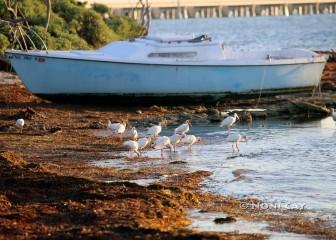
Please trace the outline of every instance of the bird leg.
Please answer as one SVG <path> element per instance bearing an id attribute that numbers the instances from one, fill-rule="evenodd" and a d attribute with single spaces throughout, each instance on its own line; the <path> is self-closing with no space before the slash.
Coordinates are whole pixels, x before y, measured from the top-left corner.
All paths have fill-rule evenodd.
<path id="1" fill-rule="evenodd" d="M 163 160 L 163 149 L 161 149 L 161 157 Z"/>
<path id="2" fill-rule="evenodd" d="M 229 125 L 227 126 L 228 132 L 229 134 L 231 131 L 231 126 Z"/>
<path id="3" fill-rule="evenodd" d="M 175 147 L 171 144 L 169 144 L 170 152 L 171 154 L 172 152 L 174 148 Z"/>
<path id="4" fill-rule="evenodd" d="M 135 150 L 136 155 L 137 153 L 138 158 L 140 158 L 140 154 L 141 155 L 139 151 Z"/>
<path id="5" fill-rule="evenodd" d="M 235 151 L 234 147 L 234 143 L 232 143 L 232 148 L 233 152 L 232 150 L 233 154 Z"/>
<path id="6" fill-rule="evenodd" d="M 236 141 L 236 144 L 235 144 L 238 152 L 240 152 L 239 148 L 238 147 L 238 143 Z"/>

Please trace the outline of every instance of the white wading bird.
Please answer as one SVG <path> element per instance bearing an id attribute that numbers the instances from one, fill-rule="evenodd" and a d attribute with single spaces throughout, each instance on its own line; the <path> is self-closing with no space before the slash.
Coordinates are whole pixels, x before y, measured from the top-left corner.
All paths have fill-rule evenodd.
<path id="1" fill-rule="evenodd" d="M 183 137 L 184 135 L 179 134 L 175 134 L 171 136 L 170 137 L 170 141 L 173 147 L 174 152 L 176 152 L 176 147 L 178 143 L 179 145 L 179 143 Z"/>
<path id="2" fill-rule="evenodd" d="M 236 121 L 238 119 L 239 121 L 239 118 L 237 114 L 235 112 L 233 116 L 229 116 L 227 117 L 223 120 L 222 121 L 220 124 L 220 127 L 222 127 L 226 126 L 228 130 L 229 134 L 230 133 L 232 126 Z"/>
<path id="3" fill-rule="evenodd" d="M 180 134 L 182 135 L 187 133 L 190 129 L 192 125 L 191 124 L 189 120 L 186 120 L 185 123 L 176 128 L 174 131 L 175 134 Z"/>
<path id="4" fill-rule="evenodd" d="M 133 152 L 136 153 L 137 156 L 140 157 L 140 152 L 138 151 L 139 147 L 138 142 L 132 140 L 128 140 L 128 141 L 123 142 L 123 146 L 125 146 L 129 151 L 129 157 L 132 158 L 132 154 Z"/>
<path id="5" fill-rule="evenodd" d="M 138 136 L 138 133 L 135 127 L 132 127 L 131 132 L 130 130 L 130 135 L 131 139 L 136 140 L 137 140 Z"/>
<path id="6" fill-rule="evenodd" d="M 173 149 L 173 147 L 171 143 L 170 144 L 170 140 L 169 137 L 164 136 L 160 136 L 162 137 L 159 137 L 155 140 L 153 144 L 153 148 L 156 149 L 161 150 L 161 158 L 163 158 L 163 150 L 167 148 L 170 148 L 171 152 Z"/>
<path id="7" fill-rule="evenodd" d="M 142 150 L 148 146 L 151 141 L 151 138 L 149 137 L 144 137 L 139 139 L 138 140 L 138 147 L 140 154 L 141 157 Z"/>
<path id="8" fill-rule="evenodd" d="M 107 128 L 111 130 L 115 134 L 119 134 L 120 138 L 121 136 L 125 131 L 126 129 L 126 124 L 125 120 L 123 123 L 111 123 L 111 122 L 109 119 L 108 122 Z"/>
<path id="9" fill-rule="evenodd" d="M 155 125 L 147 129 L 146 135 L 150 136 L 155 138 L 159 136 L 159 135 L 162 130 L 162 124 L 161 122 L 157 125 Z"/>
<path id="10" fill-rule="evenodd" d="M 184 135 L 184 137 L 182 138 L 180 142 L 182 145 L 186 145 L 188 146 L 188 150 L 191 151 L 192 149 L 192 145 L 196 143 L 196 142 L 200 142 L 201 140 L 201 138 L 199 137 L 197 137 L 193 135 Z"/>
<path id="11" fill-rule="evenodd" d="M 332 108 L 330 109 L 331 115 L 334 121 L 336 121 L 336 111 L 335 113 L 334 108 Z"/>
<path id="12" fill-rule="evenodd" d="M 235 152 L 234 145 L 236 146 L 238 152 L 239 152 L 239 148 L 238 146 L 240 141 L 245 140 L 246 144 L 247 142 L 247 137 L 248 136 L 237 133 L 232 133 L 227 137 L 227 141 L 230 143 L 232 143 L 232 147 L 233 153 Z"/>
<path id="13" fill-rule="evenodd" d="M 22 133 L 24 124 L 24 119 L 17 119 L 16 122 L 15 126 L 18 128 L 20 128 L 20 132 Z"/>

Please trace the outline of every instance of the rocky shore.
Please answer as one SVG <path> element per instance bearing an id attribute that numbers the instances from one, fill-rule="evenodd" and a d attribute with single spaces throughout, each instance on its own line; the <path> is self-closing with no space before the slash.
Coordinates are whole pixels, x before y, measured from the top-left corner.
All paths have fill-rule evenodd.
<path id="1" fill-rule="evenodd" d="M 239 100 L 234 99 L 212 105 L 131 107 L 127 108 L 56 104 L 32 96 L 15 76 L 2 74 L 0 83 L 0 239 L 193 239 L 266 239 L 268 234 L 231 232 L 227 233 L 200 232 L 187 228 L 192 221 L 188 215 L 188 209 L 198 209 L 202 212 L 222 212 L 228 215 L 227 219 L 213 219 L 216 224 L 225 224 L 236 221 L 267 222 L 270 230 L 312 235 L 318 238 L 336 239 L 336 230 L 324 220 L 307 218 L 302 212 L 293 210 L 279 213 L 268 210 L 242 209 L 240 205 L 243 200 L 226 196 L 221 196 L 200 191 L 202 180 L 212 174 L 204 171 L 189 172 L 182 167 L 176 168 L 177 163 L 156 167 L 145 167 L 125 170 L 112 168 L 100 168 L 89 163 L 93 160 L 100 161 L 114 158 L 118 159 L 123 150 L 120 139 L 94 135 L 95 130 L 106 128 L 107 120 L 119 121 L 125 119 L 132 125 L 141 129 L 164 119 L 169 126 L 190 118 L 193 124 L 219 121 L 231 111 L 238 112 L 242 120 L 242 124 L 248 124 L 255 119 L 289 118 L 293 119 L 320 118 L 329 114 L 329 107 L 336 107 L 336 92 L 330 88 L 312 93 L 305 93 Z M 155 178 L 161 178 L 158 182 L 144 186 L 129 181 L 136 179 Z M 26 124 L 22 134 L 12 126 L 19 117 L 25 118 Z M 131 161 L 151 161 L 147 157 Z M 234 173 L 237 178 L 243 177 L 244 173 Z M 336 79 L 332 75 L 324 73 L 328 79 Z M 336 70 L 335 65 L 328 65 L 332 69 Z M 257 203 L 256 198 L 247 200 Z"/>

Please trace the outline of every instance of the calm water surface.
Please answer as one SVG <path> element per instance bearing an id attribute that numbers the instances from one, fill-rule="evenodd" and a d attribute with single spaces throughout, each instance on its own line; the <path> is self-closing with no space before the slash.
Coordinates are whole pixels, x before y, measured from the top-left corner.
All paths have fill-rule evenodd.
<path id="1" fill-rule="evenodd" d="M 232 153 L 231 144 L 226 142 L 227 132 L 216 124 L 193 125 L 191 133 L 204 138 L 206 145 L 195 145 L 192 152 L 187 151 L 186 147 L 179 148 L 177 153 L 170 155 L 169 151 L 165 152 L 165 160 L 156 160 L 136 164 L 129 161 L 118 160 L 120 165 L 127 168 L 142 167 L 139 165 L 167 164 L 171 161 L 180 160 L 187 162 L 178 167 L 191 170 L 207 170 L 213 172 L 213 175 L 207 178 L 202 189 L 216 193 L 241 197 L 256 197 L 270 203 L 282 201 L 293 204 L 305 204 L 305 208 L 316 211 L 336 223 L 336 152 L 335 148 L 336 138 L 336 127 L 334 121 L 329 117 L 322 120 L 299 123 L 288 121 L 255 121 L 250 129 L 245 125 L 239 123 L 232 131 L 247 134 L 249 138 L 248 143 L 240 143 L 240 153 Z M 146 155 L 156 159 L 160 157 L 160 151 L 149 150 Z M 163 131 L 162 135 L 172 135 L 174 125 Z M 117 164 L 116 160 L 105 161 L 105 166 L 113 166 Z M 237 171 L 241 172 L 240 176 L 233 174 Z"/>
<path id="2" fill-rule="evenodd" d="M 240 143 L 241 152 L 232 154 L 231 144 L 226 142 L 227 132 L 217 125 L 211 124 L 194 126 L 192 132 L 196 135 L 203 137 L 206 141 L 207 145 L 197 145 L 191 153 L 182 148 L 179 153 L 172 156 L 172 159 L 186 160 L 188 168 L 210 170 L 215 173 L 205 181 L 204 188 L 209 191 L 243 197 L 257 197 L 268 202 L 286 201 L 290 203 L 305 204 L 306 208 L 336 213 L 336 129 L 334 121 L 330 117 L 319 121 L 315 121 L 304 123 L 299 123 L 283 121 L 275 121 L 255 122 L 249 130 L 246 125 L 237 125 L 234 131 L 243 133 L 248 135 L 249 139 L 248 143 Z M 237 170 L 242 171 L 243 178 L 233 174 Z M 160 153 L 149 153 L 154 155 Z"/>
<path id="3" fill-rule="evenodd" d="M 241 197 L 257 197 L 269 202 L 282 200 L 294 203 L 304 203 L 308 209 L 315 209 L 336 211 L 336 152 L 335 148 L 336 138 L 336 129 L 331 117 L 321 121 L 298 123 L 278 121 L 256 122 L 252 128 L 248 130 L 243 125 L 237 126 L 236 131 L 247 134 L 250 138 L 249 143 L 240 143 L 241 154 L 232 153 L 231 145 L 225 141 L 227 133 L 216 125 L 209 125 L 199 126 L 193 130 L 195 134 L 203 136 L 209 144 L 196 146 L 194 152 L 185 155 L 182 153 L 179 157 L 190 163 L 190 168 L 201 168 L 215 173 L 205 181 L 205 189 L 218 193 L 233 195 Z M 239 169 L 244 177 L 240 179 L 232 173 Z"/>
<path id="4" fill-rule="evenodd" d="M 231 49 L 248 50 L 266 49 L 289 48 L 302 48 L 323 50 L 327 50 L 332 48 L 336 48 L 336 13 L 329 15 L 315 15 L 295 16 L 283 17 L 285 16 L 271 17 L 222 18 L 175 20 L 154 20 L 151 22 L 150 35 L 192 34 L 196 35 L 205 33 L 210 35 L 216 40 L 223 41 L 227 47 Z"/>

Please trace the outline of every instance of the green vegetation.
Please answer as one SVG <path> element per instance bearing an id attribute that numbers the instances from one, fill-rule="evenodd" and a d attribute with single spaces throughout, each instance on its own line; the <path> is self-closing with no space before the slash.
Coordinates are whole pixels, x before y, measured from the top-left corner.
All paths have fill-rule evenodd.
<path id="1" fill-rule="evenodd" d="M 6 36 L 0 33 L 0 52 L 2 52 L 7 48 L 8 48 L 10 44 L 9 41 Z"/>
<path id="2" fill-rule="evenodd" d="M 90 8 L 86 8 L 85 4 L 72 0 L 52 0 L 52 10 L 50 22 L 47 31 L 45 27 L 47 19 L 47 7 L 44 0 L 17 0 L 19 7 L 28 21 L 29 24 L 36 33 L 38 33 L 45 42 L 49 49 L 59 50 L 80 49 L 93 49 L 98 48 L 107 43 L 112 41 L 136 37 L 142 34 L 144 30 L 136 21 L 127 17 L 117 17 L 115 16 L 109 17 L 110 10 L 107 6 L 100 4 L 95 4 Z M 0 54 L 7 48 L 19 48 L 19 44 L 13 44 L 14 40 L 13 35 L 8 25 L 0 24 Z M 0 0 L 0 19 L 9 19 L 13 18 L 12 14 L 8 11 L 4 3 L 5 0 Z M 37 48 L 41 48 L 42 44 L 36 35 L 29 33 L 30 38 L 33 39 Z"/>

